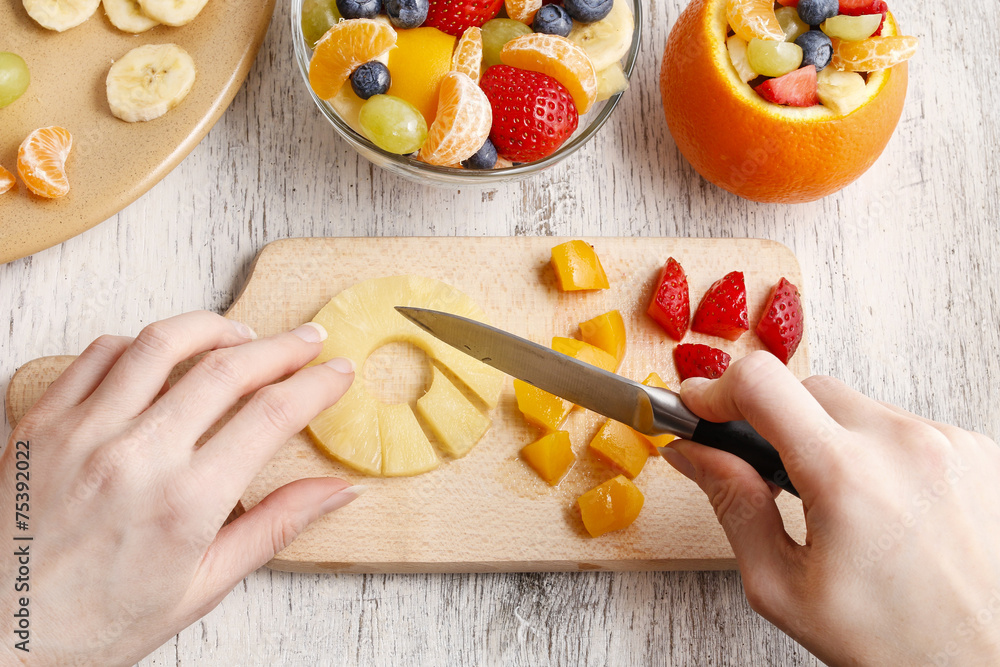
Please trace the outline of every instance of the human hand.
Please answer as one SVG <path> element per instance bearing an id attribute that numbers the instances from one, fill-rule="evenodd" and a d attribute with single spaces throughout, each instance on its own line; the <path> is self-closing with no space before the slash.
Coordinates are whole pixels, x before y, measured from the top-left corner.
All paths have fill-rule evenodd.
<path id="1" fill-rule="evenodd" d="M 13 542 L 0 550 L 0 571 L 11 579 L 0 588 L 0 608 L 8 626 L 28 598 L 30 652 L 15 650 L 11 633 L 0 649 L 11 659 L 33 665 L 131 665 L 210 610 L 244 577 L 267 562 L 312 521 L 356 498 L 360 489 L 335 478 L 302 479 L 277 489 L 256 506 L 223 528 L 224 522 L 254 476 L 285 441 L 346 392 L 354 378 L 352 363 L 341 359 L 302 369 L 320 353 L 326 332 L 312 324 L 259 341 L 248 327 L 207 312 L 194 312 L 149 325 L 135 339 L 106 336 L 98 339 L 61 375 L 17 425 L 0 460 L 0 508 L 13 521 L 16 503 L 30 499 L 29 541 Z M 168 390 L 166 380 L 175 365 L 206 351 L 210 352 Z M 28 548 L 29 590 L 15 591 L 19 547 Z M 197 441 L 244 396 L 254 395 L 231 419 L 199 447 Z"/>
<path id="2" fill-rule="evenodd" d="M 873 401 L 832 378 L 812 377 L 801 383 L 774 357 L 761 351 L 737 361 L 719 380 L 688 380 L 681 386 L 681 398 L 694 413 L 711 421 L 747 420 L 776 447 L 803 502 L 807 532 L 805 546 L 796 544 L 785 531 L 774 498 L 776 490 L 736 456 L 686 441 L 675 441 L 663 454 L 675 468 L 695 480 L 708 496 L 734 550 L 750 606 L 827 663 L 839 665 L 1000 665 L 1000 466 L 1000 447 L 984 436 L 917 417 L 898 408 Z"/>

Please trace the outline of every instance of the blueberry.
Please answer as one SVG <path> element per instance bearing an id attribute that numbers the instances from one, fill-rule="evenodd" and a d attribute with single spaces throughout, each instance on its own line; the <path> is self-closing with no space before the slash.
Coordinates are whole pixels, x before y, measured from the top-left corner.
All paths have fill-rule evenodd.
<path id="1" fill-rule="evenodd" d="M 483 145 L 476 153 L 466 160 L 461 163 L 466 169 L 485 170 L 494 169 L 498 157 L 496 148 L 488 138 Z"/>
<path id="2" fill-rule="evenodd" d="M 556 35 L 567 37 L 572 28 L 572 19 L 565 9 L 557 5 L 547 5 L 539 9 L 532 24 L 532 29 L 537 33 L 543 33 Z"/>
<path id="3" fill-rule="evenodd" d="M 818 25 L 827 19 L 838 15 L 839 11 L 839 0 L 800 0 L 797 9 L 801 20 L 806 23 L 812 26 Z"/>
<path id="4" fill-rule="evenodd" d="M 816 67 L 817 72 L 822 70 L 831 62 L 833 50 L 831 39 L 824 33 L 818 30 L 811 30 L 802 34 L 794 42 L 803 49 L 802 67 L 812 65 Z"/>
<path id="5" fill-rule="evenodd" d="M 352 88 L 358 97 L 366 100 L 373 96 L 385 94 L 391 85 L 391 79 L 389 69 L 382 63 L 374 60 L 365 63 L 355 69 L 350 78 Z"/>
<path id="6" fill-rule="evenodd" d="M 386 12 L 392 25 L 400 29 L 411 29 L 419 27 L 426 19 L 429 8 L 429 0 L 385 0 L 384 4 Z"/>
<path id="7" fill-rule="evenodd" d="M 344 19 L 373 18 L 378 15 L 381 9 L 381 0 L 336 0 L 336 5 L 339 12 Z"/>
<path id="8" fill-rule="evenodd" d="M 614 0 L 565 0 L 564 7 L 567 13 L 575 20 L 582 23 L 592 23 L 600 20 L 606 17 L 610 12 L 614 4 Z"/>

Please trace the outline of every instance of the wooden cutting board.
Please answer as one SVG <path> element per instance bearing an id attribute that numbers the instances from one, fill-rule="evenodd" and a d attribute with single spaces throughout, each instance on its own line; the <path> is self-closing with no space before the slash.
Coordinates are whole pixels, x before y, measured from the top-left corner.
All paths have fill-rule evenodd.
<path id="1" fill-rule="evenodd" d="M 312 526 L 269 564 L 274 569 L 313 572 L 438 572 L 691 569 L 735 568 L 732 552 L 704 494 L 662 460 L 652 457 L 635 482 L 645 495 L 643 512 L 630 528 L 595 539 L 588 537 L 573 506 L 578 495 L 615 475 L 586 452 L 587 444 L 604 418 L 577 408 L 566 423 L 579 460 L 557 488 L 549 487 L 517 457 L 520 448 L 540 435 L 519 416 L 509 378 L 490 431 L 468 456 L 413 478 L 376 478 L 364 476 L 324 456 L 302 432 L 283 447 L 248 488 L 237 511 L 247 510 L 278 486 L 306 476 L 338 476 L 369 487 L 369 493 Z M 732 270 L 745 271 L 752 328 L 756 324 L 771 286 L 783 276 L 801 287 L 800 267 L 789 249 L 772 241 L 733 239 L 592 238 L 613 288 L 584 294 L 558 292 L 549 262 L 551 247 L 566 239 L 519 238 L 369 238 L 291 239 L 268 244 L 258 256 L 248 282 L 226 316 L 245 322 L 263 336 L 288 330 L 309 319 L 338 292 L 361 280 L 407 272 L 443 280 L 467 293 L 483 307 L 493 324 L 547 345 L 553 336 L 576 335 L 578 323 L 614 308 L 622 311 L 629 337 L 628 350 L 619 373 L 638 380 L 655 370 L 672 386 L 677 386 L 671 342 L 645 314 L 659 268 L 670 255 L 678 259 L 687 271 L 694 306 L 714 280 Z M 412 348 L 395 345 L 376 352 L 357 376 L 385 401 L 416 400 L 430 378 L 425 357 Z M 10 421 L 15 424 L 72 357 L 49 357 L 25 364 L 10 382 L 7 405 Z M 737 358 L 763 346 L 751 332 L 735 343 L 691 333 L 684 342 L 702 342 L 724 349 Z M 783 493 L 779 502 L 789 533 L 801 542 L 805 533 L 800 501 Z M 799 378 L 809 375 L 808 342 L 805 338 L 789 366 Z"/>

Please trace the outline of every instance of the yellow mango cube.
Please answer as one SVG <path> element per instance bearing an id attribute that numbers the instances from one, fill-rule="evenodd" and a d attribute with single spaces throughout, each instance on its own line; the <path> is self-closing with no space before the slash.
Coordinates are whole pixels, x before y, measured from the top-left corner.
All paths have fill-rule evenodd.
<path id="1" fill-rule="evenodd" d="M 560 289 L 564 291 L 572 291 L 602 289 L 609 289 L 609 283 L 607 277 L 599 259 L 593 247 L 581 240 L 575 240 L 564 243 L 552 248 L 552 257 L 551 262 L 556 274 Z"/>
<path id="2" fill-rule="evenodd" d="M 556 431 L 565 420 L 574 406 L 572 403 L 520 380 L 515 379 L 513 383 L 518 407 L 527 421 L 550 431 Z"/>
<path id="3" fill-rule="evenodd" d="M 649 443 L 646 438 L 629 427 L 616 421 L 608 419 L 603 425 L 588 445 L 597 458 L 617 471 L 633 479 L 640 473 L 649 455 Z"/>
<path id="4" fill-rule="evenodd" d="M 577 502 L 585 528 L 592 537 L 597 537 L 611 531 L 620 530 L 630 525 L 638 517 L 644 502 L 644 497 L 640 490 L 626 477 L 620 475 L 581 495 Z"/>
<path id="5" fill-rule="evenodd" d="M 613 373 L 617 369 L 618 362 L 616 358 L 604 350 L 589 343 L 571 338 L 561 337 L 554 337 L 552 341 L 552 349 L 556 351 L 588 364 L 598 367 Z"/>
<path id="6" fill-rule="evenodd" d="M 582 340 L 601 349 L 614 357 L 619 365 L 625 356 L 626 348 L 626 333 L 623 318 L 618 310 L 613 310 L 579 324 Z"/>
<path id="7" fill-rule="evenodd" d="M 569 434 L 565 431 L 558 431 L 548 434 L 522 448 L 520 452 L 523 459 L 551 486 L 555 486 L 570 468 L 575 460 L 575 456 L 572 451 Z"/>

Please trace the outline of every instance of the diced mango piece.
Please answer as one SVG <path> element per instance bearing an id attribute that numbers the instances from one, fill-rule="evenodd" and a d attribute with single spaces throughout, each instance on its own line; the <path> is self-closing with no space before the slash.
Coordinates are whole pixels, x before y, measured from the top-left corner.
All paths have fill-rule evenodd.
<path id="1" fill-rule="evenodd" d="M 604 289 L 609 289 L 609 282 L 599 259 L 593 247 L 581 240 L 573 240 L 552 248 L 552 264 L 562 291 L 570 291 Z"/>
<path id="2" fill-rule="evenodd" d="M 588 445 L 590 449 L 598 459 L 632 479 L 639 475 L 649 455 L 649 442 L 646 438 L 629 427 L 616 421 L 609 419 L 603 425 Z"/>
<path id="3" fill-rule="evenodd" d="M 586 342 L 570 338 L 560 337 L 554 337 L 552 341 L 552 349 L 556 351 L 588 364 L 598 367 L 610 372 L 615 372 L 618 362 L 616 358 L 602 349 Z"/>
<path id="4" fill-rule="evenodd" d="M 569 414 L 573 407 L 572 403 L 538 388 L 528 383 L 515 379 L 513 383 L 518 408 L 529 422 L 551 431 L 557 430 Z"/>
<path id="5" fill-rule="evenodd" d="M 614 356 L 619 365 L 623 359 L 626 351 L 626 333 L 623 319 L 619 311 L 613 310 L 580 324 L 581 337 L 583 341 L 595 346 Z"/>
<path id="6" fill-rule="evenodd" d="M 644 502 L 644 496 L 635 485 L 622 474 L 581 495 L 577 501 L 586 530 L 594 538 L 611 531 L 619 530 L 627 527 L 638 517 Z"/>
<path id="7" fill-rule="evenodd" d="M 548 434 L 522 448 L 520 453 L 524 459 L 548 484 L 555 486 L 569 469 L 575 460 L 575 456 L 572 451 L 569 434 L 565 431 L 558 431 Z"/>
<path id="8" fill-rule="evenodd" d="M 479 441 L 492 424 L 490 418 L 483 414 L 437 367 L 433 367 L 433 380 L 427 392 L 416 401 L 416 412 L 430 428 L 442 450 L 452 457 L 462 457 Z"/>
<path id="9" fill-rule="evenodd" d="M 658 448 L 666 446 L 671 442 L 677 438 L 674 435 L 666 434 L 655 436 L 648 436 L 640 434 L 649 445 L 650 455 L 659 456 Z M 643 385 L 655 387 L 663 389 L 670 389 L 657 373 L 653 372 L 648 375 L 642 383 Z"/>

